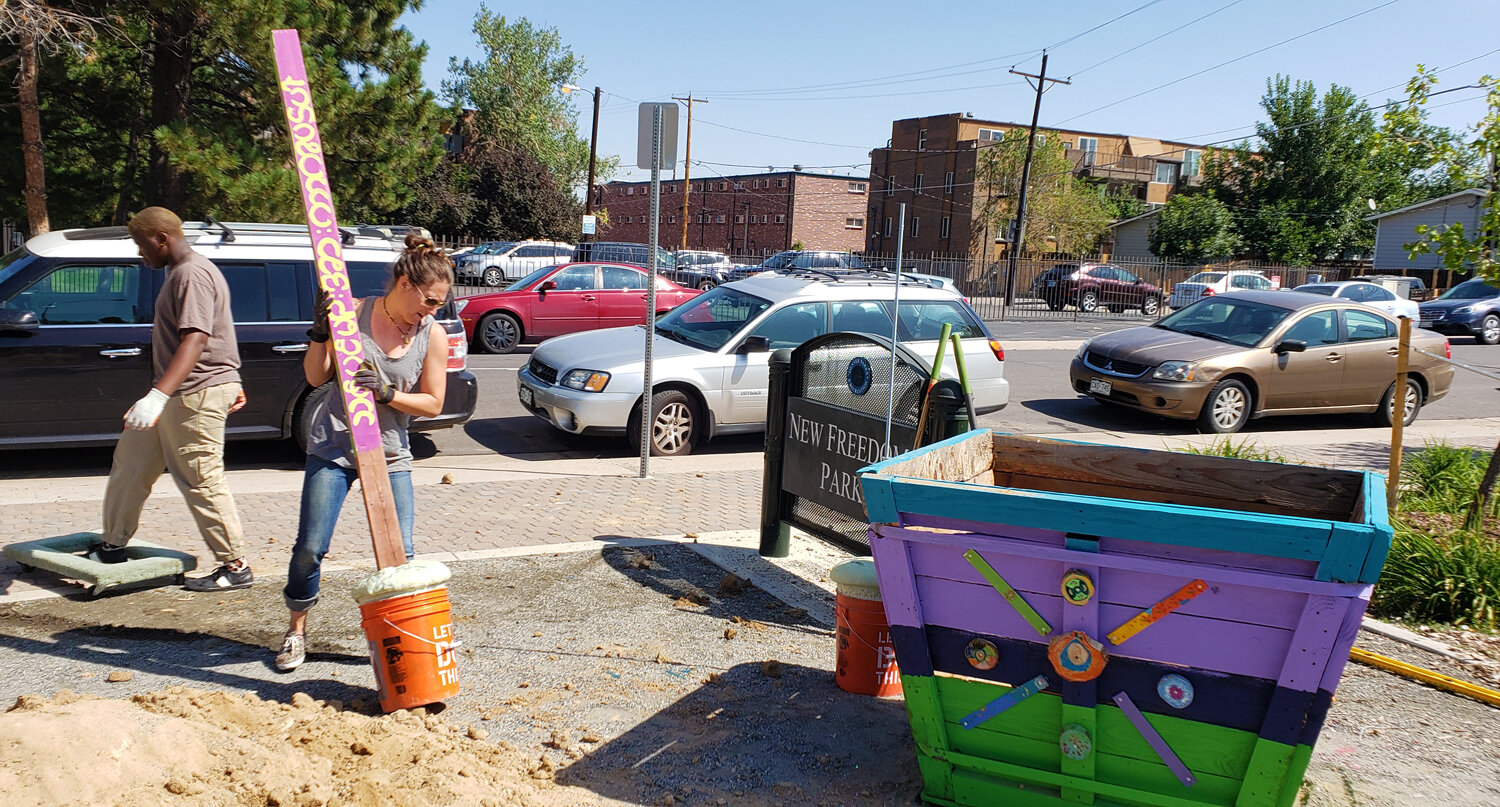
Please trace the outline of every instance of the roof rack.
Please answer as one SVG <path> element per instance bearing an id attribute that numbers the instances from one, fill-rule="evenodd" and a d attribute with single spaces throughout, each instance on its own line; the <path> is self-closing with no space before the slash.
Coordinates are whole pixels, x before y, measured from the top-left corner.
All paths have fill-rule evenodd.
<path id="1" fill-rule="evenodd" d="M 286 235 L 308 232 L 306 224 L 244 222 L 221 222 L 211 216 L 205 216 L 204 222 L 184 222 L 184 229 L 207 230 L 218 230 L 224 243 L 233 243 L 239 234 L 258 235 Z M 341 240 L 344 245 L 350 245 L 355 242 L 356 232 L 346 227 L 340 227 Z"/>
<path id="2" fill-rule="evenodd" d="M 774 270 L 776 274 L 795 277 L 816 277 L 837 282 L 878 280 L 883 281 L 892 281 L 896 280 L 894 271 L 875 268 L 858 269 L 820 268 L 797 267 L 778 270 Z M 907 277 L 904 273 L 900 282 L 925 287 L 929 285 L 924 281 Z"/>

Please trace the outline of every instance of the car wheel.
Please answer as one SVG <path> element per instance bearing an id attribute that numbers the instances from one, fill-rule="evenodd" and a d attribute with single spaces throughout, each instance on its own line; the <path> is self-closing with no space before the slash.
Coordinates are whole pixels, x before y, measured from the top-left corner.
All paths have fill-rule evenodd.
<path id="1" fill-rule="evenodd" d="M 1402 425 L 1409 425 L 1415 421 L 1422 406 L 1422 390 L 1419 382 L 1408 376 L 1407 381 L 1405 401 L 1405 416 Z M 1374 415 L 1376 421 L 1379 425 L 1388 427 L 1394 425 L 1393 398 L 1395 387 L 1394 382 L 1383 395 L 1378 409 Z"/>
<path id="2" fill-rule="evenodd" d="M 299 450 L 305 454 L 308 448 L 312 417 L 320 402 L 326 398 L 334 384 L 330 382 L 311 390 L 301 401 L 295 409 L 292 422 L 292 428 L 293 438 Z"/>
<path id="3" fill-rule="evenodd" d="M 696 288 L 702 291 L 707 291 L 716 287 L 717 283 L 711 279 L 704 279 L 699 281 Z"/>
<path id="4" fill-rule="evenodd" d="M 1091 313 L 1095 311 L 1099 308 L 1099 299 L 1097 293 L 1093 291 L 1085 291 L 1080 294 L 1077 307 L 1081 311 L 1087 313 Z"/>
<path id="5" fill-rule="evenodd" d="M 506 354 L 512 352 L 520 344 L 522 331 L 519 322 L 510 314 L 502 312 L 486 316 L 479 324 L 476 332 L 478 345 L 487 353 Z"/>
<path id="6" fill-rule="evenodd" d="M 1214 386 L 1205 400 L 1197 421 L 1204 430 L 1218 434 L 1230 434 L 1239 431 L 1248 420 L 1251 413 L 1252 399 L 1248 389 L 1243 382 L 1235 379 L 1226 379 Z"/>
<path id="7" fill-rule="evenodd" d="M 492 287 L 498 287 L 504 284 L 505 278 L 503 271 L 497 267 L 491 267 L 484 270 L 482 276 L 482 280 L 485 285 Z"/>
<path id="8" fill-rule="evenodd" d="M 686 394 L 678 390 L 666 390 L 652 395 L 651 438 L 651 455 L 656 456 L 682 456 L 690 453 L 699 437 L 701 420 L 696 405 Z M 632 412 L 630 421 L 627 425 L 627 439 L 638 451 L 641 437 L 640 432 L 641 424 L 640 411 L 638 406 Z"/>
<path id="9" fill-rule="evenodd" d="M 1476 337 L 1477 341 L 1483 344 L 1490 345 L 1500 344 L 1500 315 L 1490 314 L 1484 317 L 1481 323 L 1480 333 Z"/>
<path id="10" fill-rule="evenodd" d="M 1141 310 L 1144 315 L 1153 317 L 1159 314 L 1161 306 L 1161 300 L 1153 296 L 1146 296 L 1141 305 Z"/>

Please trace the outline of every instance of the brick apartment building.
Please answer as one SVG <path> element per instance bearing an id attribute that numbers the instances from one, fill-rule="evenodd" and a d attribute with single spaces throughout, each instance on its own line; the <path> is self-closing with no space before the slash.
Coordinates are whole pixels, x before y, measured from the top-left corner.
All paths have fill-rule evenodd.
<path id="1" fill-rule="evenodd" d="M 687 243 L 682 245 L 683 180 L 662 180 L 658 242 L 664 249 L 711 249 L 737 256 L 762 256 L 789 249 L 799 240 L 806 249 L 858 251 L 866 247 L 867 178 L 795 170 L 791 171 L 724 176 L 692 177 L 689 195 Z M 644 242 L 648 239 L 650 181 L 610 182 L 597 188 L 594 207 L 608 210 L 609 226 L 597 236 L 602 240 Z"/>
<path id="2" fill-rule="evenodd" d="M 1011 130 L 1028 128 L 1025 124 L 980 120 L 965 114 L 956 113 L 894 121 L 888 146 L 872 150 L 866 250 L 874 254 L 895 254 L 899 203 L 906 202 L 907 214 L 904 248 L 908 254 L 976 255 L 982 244 L 984 259 L 996 257 L 1002 248 L 995 245 L 997 233 L 976 230 L 970 213 L 985 206 L 985 189 L 974 184 L 978 150 Z M 1078 176 L 1097 183 L 1112 192 L 1133 196 L 1155 206 L 1165 203 L 1174 192 L 1201 182 L 1201 161 L 1205 146 L 1119 134 L 1038 128 L 1037 138 L 1060 138 Z"/>

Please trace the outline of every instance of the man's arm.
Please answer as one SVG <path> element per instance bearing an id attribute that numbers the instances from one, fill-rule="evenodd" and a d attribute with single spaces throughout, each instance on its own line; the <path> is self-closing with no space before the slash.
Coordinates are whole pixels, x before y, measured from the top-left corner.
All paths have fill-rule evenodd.
<path id="1" fill-rule="evenodd" d="M 175 393 L 199 361 L 208 341 L 208 334 L 201 331 L 185 329 L 180 331 L 181 341 L 165 371 L 154 387 L 169 397 Z"/>

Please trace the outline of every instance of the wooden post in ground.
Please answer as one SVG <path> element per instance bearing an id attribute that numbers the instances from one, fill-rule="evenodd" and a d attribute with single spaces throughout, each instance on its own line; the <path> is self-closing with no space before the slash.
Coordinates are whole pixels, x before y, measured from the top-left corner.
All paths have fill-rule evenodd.
<path id="1" fill-rule="evenodd" d="M 1402 459 L 1402 443 L 1405 417 L 1411 329 L 1411 319 L 1402 316 L 1399 328 L 1399 345 L 1397 357 L 1397 372 L 1390 403 L 1391 407 L 1392 431 L 1387 487 L 1387 498 L 1388 510 L 1393 513 L 1397 511 L 1399 502 L 1398 493 Z"/>
<path id="2" fill-rule="evenodd" d="M 374 397 L 370 390 L 354 385 L 353 378 L 364 359 L 355 306 L 342 253 L 342 234 L 338 226 L 299 39 L 295 28 L 272 31 L 279 82 L 315 256 L 318 283 L 332 299 L 330 314 L 332 362 L 348 421 L 378 569 L 405 564 L 404 549 L 382 445 Z"/>

